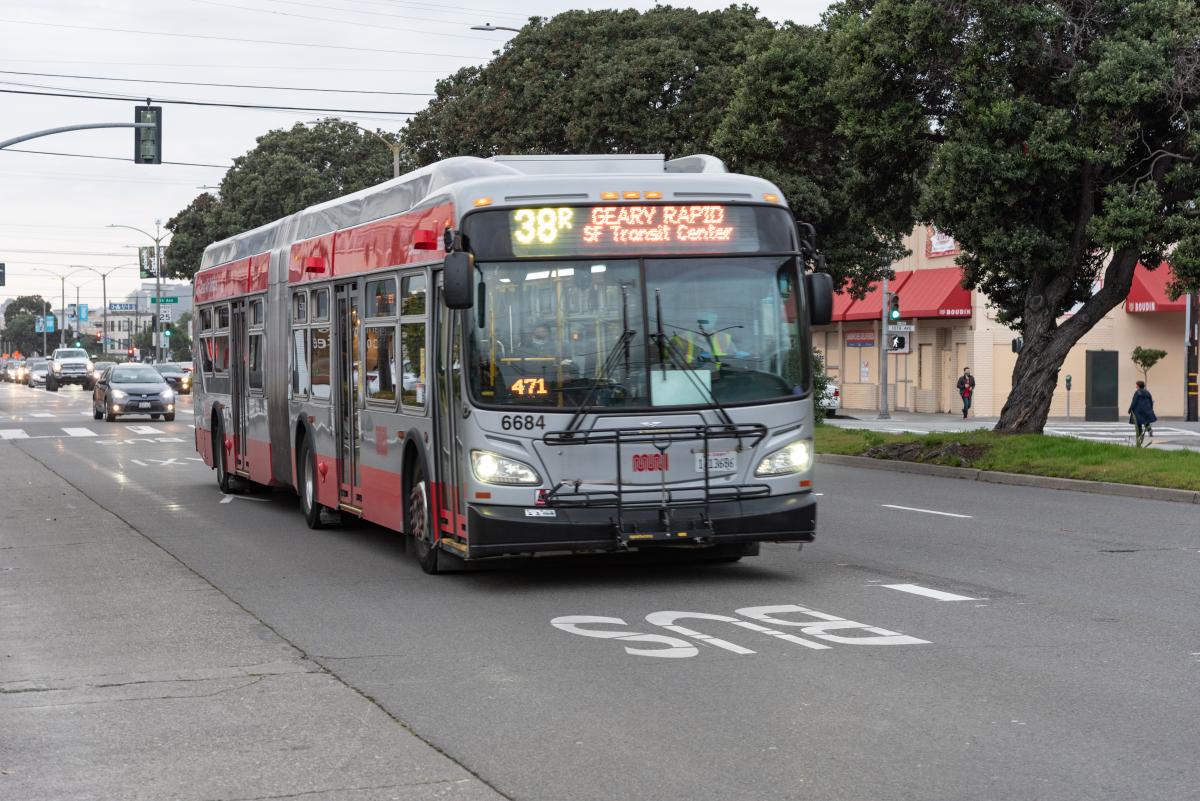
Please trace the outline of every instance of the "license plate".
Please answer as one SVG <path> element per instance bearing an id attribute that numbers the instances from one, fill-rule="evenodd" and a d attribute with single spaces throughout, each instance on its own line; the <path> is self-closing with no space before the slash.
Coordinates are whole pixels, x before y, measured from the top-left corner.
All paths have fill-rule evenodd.
<path id="1" fill-rule="evenodd" d="M 737 468 L 736 452 L 732 451 L 708 453 L 708 472 L 735 472 Z M 704 454 L 695 454 L 695 471 L 702 474 L 705 470 Z"/>
<path id="2" fill-rule="evenodd" d="M 138 407 L 142 409 L 147 409 L 151 408 L 152 404 L 148 402 L 142 402 L 138 404 Z"/>

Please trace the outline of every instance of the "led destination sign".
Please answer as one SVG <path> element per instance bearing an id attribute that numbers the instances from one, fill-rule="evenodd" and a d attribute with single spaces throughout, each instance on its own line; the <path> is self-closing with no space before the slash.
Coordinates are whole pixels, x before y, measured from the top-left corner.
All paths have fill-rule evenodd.
<path id="1" fill-rule="evenodd" d="M 617 205 L 586 207 L 554 207 L 520 208 L 509 212 L 509 235 L 512 255 L 518 257 L 620 252 L 624 251 L 660 253 L 685 252 L 754 252 L 760 250 L 759 226 L 755 207 L 709 204 L 705 205 Z"/>

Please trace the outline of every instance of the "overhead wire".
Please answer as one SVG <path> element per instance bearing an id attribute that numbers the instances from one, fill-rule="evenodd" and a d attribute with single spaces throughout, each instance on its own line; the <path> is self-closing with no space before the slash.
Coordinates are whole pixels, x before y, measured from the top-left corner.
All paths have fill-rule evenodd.
<path id="1" fill-rule="evenodd" d="M 330 49 L 335 50 L 419 56 L 433 58 L 452 58 L 470 62 L 479 59 L 474 55 L 424 52 L 313 43 L 253 39 L 202 34 L 192 34 L 158 31 L 151 31 L 35 21 L 0 19 L 0 23 L 16 24 L 67 29 L 122 33 L 134 35 L 156 36 L 256 44 L 263 44 L 316 49 Z"/>
<path id="2" fill-rule="evenodd" d="M 462 12 L 466 11 L 522 19 L 528 19 L 528 15 L 518 13 L 498 11 L 494 9 L 489 9 L 429 2 L 421 2 L 417 0 L 345 0 L 349 2 L 388 7 L 413 8 L 421 10 L 446 11 Z M 268 0 L 268 2 L 283 2 L 286 0 Z"/>
<path id="3" fill-rule="evenodd" d="M 0 152 L 15 152 L 31 154 L 47 155 L 127 162 L 133 162 L 130 158 L 115 157 L 91 154 L 68 153 L 62 152 L 37 150 L 9 147 Z M 222 169 L 229 169 L 230 165 L 220 165 L 199 163 L 168 161 L 162 161 L 161 164 L 176 166 L 183 166 Z"/>
<path id="4" fill-rule="evenodd" d="M 382 90 L 320 88 L 251 84 L 237 84 L 157 79 L 141 79 L 135 78 L 34 72 L 7 70 L 0 70 L 0 74 L 24 76 L 135 83 L 142 83 L 222 88 L 255 89 L 306 92 L 429 97 L 434 93 L 386 91 Z"/>
<path id="5" fill-rule="evenodd" d="M 413 116 L 419 112 L 401 111 L 327 108 L 282 105 L 244 104 L 177 99 L 171 100 L 155 98 L 154 102 L 163 104 L 275 111 L 298 111 L 332 113 Z M 120 96 L 108 93 L 77 91 L 55 92 L 43 92 L 9 89 L 0 89 L 0 93 L 50 97 L 129 102 L 143 102 L 146 96 Z M 14 82 L 0 82 L 12 85 Z"/>
<path id="6" fill-rule="evenodd" d="M 384 73 L 446 74 L 445 69 L 432 69 L 428 70 L 378 67 L 368 65 L 352 67 L 340 66 L 286 65 L 256 65 L 215 63 L 192 64 L 153 62 L 101 61 L 68 61 L 53 59 L 14 59 L 0 56 L 0 63 L 19 63 L 62 64 L 94 66 L 114 66 L 163 67 L 186 69 L 236 69 L 240 70 L 257 69 L 280 71 L 362 72 Z"/>
<path id="7" fill-rule="evenodd" d="M 309 20 L 328 22 L 384 30 L 393 30 L 401 32 L 469 40 L 478 42 L 480 36 L 432 31 L 386 25 L 362 20 L 350 20 L 299 14 L 295 12 L 256 8 L 213 0 L 190 0 L 196 3 L 245 11 Z M 429 18 L 392 14 L 384 12 L 362 11 L 325 5 L 296 2 L 292 0 L 269 0 L 275 2 L 288 2 L 295 5 L 320 9 L 344 11 L 350 13 L 374 15 L 400 19 L 407 19 L 432 22 L 436 24 L 454 25 L 462 30 L 466 23 L 434 20 Z"/>

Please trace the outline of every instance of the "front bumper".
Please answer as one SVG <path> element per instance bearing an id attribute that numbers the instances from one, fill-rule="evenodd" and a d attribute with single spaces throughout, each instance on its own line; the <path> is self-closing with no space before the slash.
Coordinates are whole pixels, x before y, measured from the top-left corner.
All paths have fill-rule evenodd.
<path id="1" fill-rule="evenodd" d="M 526 516 L 527 507 L 472 505 L 468 507 L 468 539 L 465 556 L 469 559 L 510 554 L 526 554 L 539 552 L 614 551 L 648 548 L 712 546 L 733 543 L 762 542 L 813 542 L 816 524 L 816 498 L 810 492 L 761 498 L 716 502 L 709 505 L 711 532 L 679 539 L 639 540 L 621 536 L 617 526 L 615 507 L 530 507 L 538 516 Z M 661 527 L 655 510 L 625 510 L 622 517 L 628 529 L 650 531 Z M 674 528 L 688 529 L 689 522 L 699 518 L 704 508 L 699 506 L 673 508 Z M 553 509 L 554 517 L 541 516 Z"/>
<path id="2" fill-rule="evenodd" d="M 52 374 L 55 381 L 58 385 L 74 384 L 83 385 L 92 383 L 93 378 L 92 374 L 87 373 L 67 372 L 57 373 Z"/>
<path id="3" fill-rule="evenodd" d="M 124 401 L 109 401 L 109 410 L 121 415 L 132 414 L 162 414 L 174 412 L 174 401 L 132 399 Z M 168 409 L 168 405 L 173 407 Z"/>

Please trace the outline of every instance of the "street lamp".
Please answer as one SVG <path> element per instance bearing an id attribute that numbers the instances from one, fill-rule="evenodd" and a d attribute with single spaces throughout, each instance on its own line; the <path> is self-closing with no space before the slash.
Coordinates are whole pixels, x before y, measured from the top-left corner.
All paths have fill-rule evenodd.
<path id="1" fill-rule="evenodd" d="M 64 319 L 66 315 L 65 292 L 66 279 L 83 271 L 81 270 L 76 270 L 70 273 L 60 274 L 40 268 L 31 268 L 36 271 L 44 272 L 60 279 L 61 284 L 60 289 L 60 306 L 63 312 Z M 60 348 L 65 346 L 65 320 L 59 324 L 60 336 Z M 44 320 L 43 322 L 43 352 L 47 349 Z"/>
<path id="2" fill-rule="evenodd" d="M 156 318 L 158 310 L 161 306 L 161 267 L 159 255 L 162 237 L 160 227 L 160 220 L 155 219 L 155 235 L 136 227 L 118 224 L 109 224 L 107 228 L 123 228 L 136 231 L 152 239 L 154 243 L 153 264 L 154 262 L 156 306 L 155 313 Z M 160 338 L 157 323 L 154 329 L 154 362 L 162 361 L 160 351 Z"/>
<path id="3" fill-rule="evenodd" d="M 393 179 L 400 176 L 400 156 L 401 146 L 384 137 L 377 131 L 362 126 L 352 121 L 336 118 L 340 124 L 351 125 L 361 130 L 374 136 L 382 142 L 392 152 Z M 323 120 L 311 120 L 304 123 L 311 125 L 320 123 Z"/>
<path id="4" fill-rule="evenodd" d="M 471 30 L 480 31 L 487 31 L 489 32 L 502 30 L 520 33 L 521 29 L 504 26 L 497 26 L 490 23 L 486 23 L 482 25 L 475 25 L 470 27 Z"/>
<path id="5" fill-rule="evenodd" d="M 109 329 L 108 324 L 108 309 L 106 287 L 106 276 L 117 270 L 125 267 L 138 265 L 125 264 L 116 266 L 104 272 L 92 267 L 82 266 L 81 269 L 88 270 L 100 276 L 102 283 L 102 299 L 103 329 L 101 339 L 101 353 L 102 355 L 108 352 L 106 346 L 108 338 Z M 77 311 L 78 309 L 78 298 L 77 300 Z"/>

